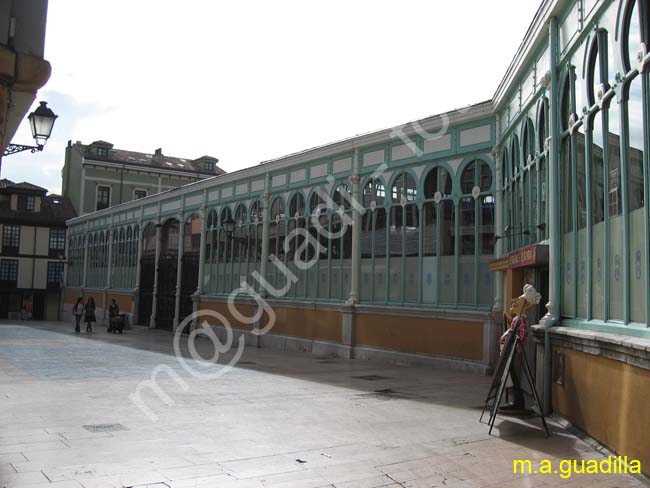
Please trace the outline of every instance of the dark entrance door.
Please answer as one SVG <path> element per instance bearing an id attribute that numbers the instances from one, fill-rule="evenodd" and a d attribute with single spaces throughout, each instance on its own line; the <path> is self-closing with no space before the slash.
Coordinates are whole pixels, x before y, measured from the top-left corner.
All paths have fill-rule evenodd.
<path id="1" fill-rule="evenodd" d="M 45 302 L 45 294 L 33 294 L 33 301 L 32 318 L 35 320 L 44 320 Z"/>
<path id="2" fill-rule="evenodd" d="M 141 261 L 139 294 L 138 317 L 138 323 L 149 327 L 152 309 L 155 262 L 156 230 L 154 224 L 150 223 L 145 227 L 143 235 L 143 249 Z"/>
<path id="3" fill-rule="evenodd" d="M 199 273 L 199 259 L 202 222 L 200 217 L 196 215 L 192 215 L 185 221 L 181 279 L 179 321 L 181 322 L 193 312 L 193 304 L 192 297 L 196 291 L 198 283 L 197 280 Z"/>
<path id="4" fill-rule="evenodd" d="M 141 262 L 141 270 L 140 283 L 139 300 L 138 321 L 140 325 L 149 325 L 152 311 L 153 293 L 154 278 L 155 256 L 143 256 Z"/>
<path id="5" fill-rule="evenodd" d="M 179 240 L 179 221 L 175 219 L 170 219 L 166 221 L 161 230 L 161 252 L 159 257 L 156 302 L 156 328 L 171 330 L 173 326 L 173 322 L 175 310 L 176 283 L 177 277 L 178 256 Z"/>
<path id="6" fill-rule="evenodd" d="M 156 307 L 156 328 L 168 330 L 172 329 L 175 310 L 176 281 L 177 277 L 177 253 L 160 255 L 158 271 L 158 287 Z"/>
<path id="7" fill-rule="evenodd" d="M 182 260 L 182 265 L 181 288 L 179 321 L 183 321 L 188 316 L 192 314 L 193 310 L 193 304 L 192 297 L 196 291 L 199 263 L 199 258 L 198 254 L 188 254 L 184 253 Z"/>

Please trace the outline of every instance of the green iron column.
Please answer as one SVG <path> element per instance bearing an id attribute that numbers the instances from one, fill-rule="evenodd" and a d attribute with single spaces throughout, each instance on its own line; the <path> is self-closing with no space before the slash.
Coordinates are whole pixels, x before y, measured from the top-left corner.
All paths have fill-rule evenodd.
<path id="1" fill-rule="evenodd" d="M 152 305 L 151 312 L 149 328 L 155 328 L 156 322 L 157 301 L 158 287 L 159 262 L 161 251 L 161 239 L 162 235 L 161 228 L 161 224 L 159 221 L 156 225 L 156 239 L 154 273 L 154 279 L 152 297 Z M 158 214 L 160 214 L 160 205 L 159 203 Z"/>
<path id="2" fill-rule="evenodd" d="M 503 172 L 501 156 L 502 149 L 500 145 L 496 145 L 493 149 L 492 156 L 495 163 L 496 193 L 495 224 L 495 230 L 494 234 L 499 236 L 503 229 Z M 503 272 L 499 271 L 496 275 L 496 286 L 494 303 L 493 308 L 494 312 L 502 312 L 504 307 L 503 290 Z M 498 239 L 496 242 L 495 257 L 500 258 L 503 254 L 503 249 L 504 239 Z"/>
<path id="3" fill-rule="evenodd" d="M 560 179 L 560 117 L 558 68 L 559 50 L 557 17 L 551 17 L 549 25 L 550 78 L 550 137 L 548 169 L 549 173 L 549 189 L 547 193 L 549 209 L 549 302 L 546 306 L 547 312 L 541 322 L 545 329 L 543 406 L 546 414 L 551 411 L 551 357 L 549 329 L 559 321 L 561 306 L 561 223 L 559 183 Z"/>
<path id="4" fill-rule="evenodd" d="M 184 249 L 185 217 L 182 210 L 179 214 L 179 231 L 177 257 L 176 283 L 175 294 L 175 303 L 173 325 L 173 330 L 176 330 L 180 321 L 180 304 L 182 281 L 182 260 Z M 183 202 L 180 207 L 183 208 Z"/>
<path id="5" fill-rule="evenodd" d="M 362 201 L 360 193 L 360 178 L 358 173 L 359 165 L 359 150 L 357 149 L 354 154 L 353 169 L 354 173 L 350 178 L 352 185 L 351 205 L 352 219 L 352 235 L 351 278 L 350 291 L 348 303 L 352 305 L 358 303 L 359 299 L 359 285 L 360 263 L 361 216 L 362 206 Z"/>

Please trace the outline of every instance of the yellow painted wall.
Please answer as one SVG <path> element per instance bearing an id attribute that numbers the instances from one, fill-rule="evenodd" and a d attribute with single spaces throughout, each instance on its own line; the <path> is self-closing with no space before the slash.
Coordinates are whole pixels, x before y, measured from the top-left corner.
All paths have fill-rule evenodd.
<path id="1" fill-rule="evenodd" d="M 270 333 L 334 342 L 341 342 L 341 316 L 339 311 L 304 309 L 274 306 L 273 309 L 276 316 L 276 320 Z M 230 312 L 226 303 L 208 302 L 201 302 L 198 310 L 207 309 L 221 313 L 229 322 L 233 328 L 250 330 L 253 326 L 237 321 Z M 253 316 L 257 310 L 257 306 L 237 304 L 237 310 L 244 316 Z M 261 327 L 268 325 L 269 317 L 265 313 Z M 209 323 L 215 325 L 218 320 L 208 317 L 204 317 Z"/>
<path id="2" fill-rule="evenodd" d="M 252 326 L 242 323 L 235 319 L 228 309 L 227 303 L 215 302 L 200 302 L 199 305 L 198 310 L 210 310 L 219 313 L 224 316 L 230 326 L 239 329 L 251 330 Z M 250 305 L 238 304 L 236 309 L 244 316 L 252 316 L 256 313 L 253 306 Z M 200 316 L 199 319 L 202 323 L 203 319 L 212 325 L 227 325 L 219 322 L 217 318 L 208 316 Z"/>
<path id="3" fill-rule="evenodd" d="M 650 404 L 650 371 L 600 356 L 592 355 L 569 349 L 558 348 L 554 349 L 565 353 L 564 385 L 553 384 L 553 410 L 567 419 L 579 428 L 618 454 L 641 461 L 642 469 L 646 475 L 650 475 L 650 416 L 647 409 Z"/>
<path id="4" fill-rule="evenodd" d="M 313 339 L 340 343 L 342 341 L 341 324 L 341 313 L 335 310 L 287 308 L 274 307 L 276 314 L 276 322 L 271 331 L 278 334 L 300 337 L 305 337 Z"/>
<path id="5" fill-rule="evenodd" d="M 360 314 L 355 317 L 356 322 L 355 345 L 367 346 L 398 351 L 408 353 L 430 354 L 478 361 L 483 359 L 483 324 L 479 322 L 470 322 L 372 314 Z"/>
<path id="6" fill-rule="evenodd" d="M 115 292 L 107 289 L 106 307 L 108 308 L 111 302 L 111 299 L 115 299 L 121 313 L 133 313 L 133 305 L 132 294 Z"/>
<path id="7" fill-rule="evenodd" d="M 74 305 L 76 302 L 79 296 L 81 296 L 81 292 L 80 289 L 76 288 L 66 288 L 64 291 L 63 300 L 64 304 L 69 304 Z"/>

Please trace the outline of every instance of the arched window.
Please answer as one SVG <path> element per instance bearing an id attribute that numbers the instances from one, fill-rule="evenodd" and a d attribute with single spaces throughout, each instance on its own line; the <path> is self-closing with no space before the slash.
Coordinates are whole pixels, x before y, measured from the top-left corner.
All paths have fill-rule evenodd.
<path id="1" fill-rule="evenodd" d="M 535 156 L 535 130 L 531 120 L 527 118 L 524 123 L 524 129 L 522 143 L 522 153 L 523 157 L 522 164 L 521 198 L 522 204 L 520 219 L 521 235 L 523 245 L 528 245 L 534 241 L 535 234 L 533 231 L 535 225 L 536 203 L 536 173 L 533 167 Z"/>
<path id="2" fill-rule="evenodd" d="M 250 222 L 262 222 L 264 219 L 264 215 L 261 203 L 258 199 L 251 204 L 250 211 Z"/>
<path id="3" fill-rule="evenodd" d="M 513 180 L 519 172 L 520 166 L 520 151 L 519 140 L 517 136 L 513 135 L 511 142 L 510 149 L 510 176 Z"/>
<path id="4" fill-rule="evenodd" d="M 494 217 L 495 199 L 492 193 L 492 170 L 484 160 L 474 160 L 466 165 L 461 175 L 460 224 L 459 228 L 460 244 L 460 251 L 458 277 L 458 291 L 459 303 L 466 304 L 480 303 L 486 305 L 490 303 L 493 297 L 493 282 L 488 265 L 494 254 Z"/>
<path id="5" fill-rule="evenodd" d="M 262 249 L 262 233 L 264 217 L 260 200 L 255 200 L 250 204 L 249 219 L 249 225 L 248 234 L 249 238 L 247 271 L 248 269 L 248 284 L 256 288 L 260 286 L 257 280 L 253 278 L 254 271 L 260 272 Z"/>
<path id="6" fill-rule="evenodd" d="M 524 159 L 522 162 L 522 166 L 526 166 L 530 164 L 534 158 L 535 152 L 535 131 L 533 123 L 530 118 L 527 118 L 524 124 L 524 135 L 522 143 L 523 155 Z"/>
<path id="7" fill-rule="evenodd" d="M 286 236 L 286 213 L 284 200 L 280 197 L 276 197 L 271 204 L 270 214 L 269 235 L 269 256 L 274 255 L 280 261 L 284 263 L 286 259 L 284 244 Z M 272 285 L 279 289 L 284 287 L 285 275 L 278 270 L 277 266 L 273 265 L 267 265 L 267 278 Z"/>
<path id="8" fill-rule="evenodd" d="M 329 238 L 330 226 L 330 220 L 327 210 L 325 200 L 326 195 L 323 190 L 319 188 L 315 188 L 309 198 L 309 212 L 311 217 L 307 223 L 312 242 L 319 242 L 318 251 L 311 245 L 308 250 L 308 260 L 317 259 L 317 264 L 308 269 L 308 295 L 311 297 L 329 297 L 329 276 L 328 257 L 330 253 Z"/>
<path id="9" fill-rule="evenodd" d="M 331 262 L 330 285 L 330 298 L 343 300 L 349 298 L 349 281 L 351 265 L 352 233 L 351 224 L 351 191 L 348 183 L 338 183 L 333 195 L 330 222 L 331 237 L 329 241 L 330 250 L 329 257 Z"/>
<path id="10" fill-rule="evenodd" d="M 305 212 L 305 201 L 304 197 L 302 193 L 297 193 L 292 196 L 290 201 L 289 210 L 289 217 L 294 218 L 304 216 Z"/>
<path id="11" fill-rule="evenodd" d="M 206 268 L 204 279 L 204 289 L 209 292 L 213 293 L 216 292 L 216 287 L 215 264 L 217 260 L 218 246 L 219 242 L 218 237 L 218 215 L 215 209 L 211 209 L 208 213 L 206 221 L 206 241 L 205 260 Z"/>
<path id="12" fill-rule="evenodd" d="M 191 255 L 195 256 L 199 254 L 200 248 L 201 231 L 202 223 L 201 219 L 197 214 L 193 214 L 186 218 L 184 225 L 184 230 L 183 235 L 184 239 L 183 246 L 183 254 Z"/>
<path id="13" fill-rule="evenodd" d="M 413 176 L 409 173 L 403 172 L 396 177 L 392 186 L 391 194 L 393 203 L 401 203 L 402 201 L 409 202 L 415 202 L 417 195 L 417 185 Z"/>
<path id="14" fill-rule="evenodd" d="M 536 225 L 539 226 L 537 230 L 538 234 L 538 240 L 544 240 L 548 238 L 547 217 L 547 191 L 548 185 L 547 160 L 546 142 L 549 132 L 549 106 L 548 101 L 545 97 L 542 101 L 539 112 L 537 132 L 538 136 L 538 150 L 540 154 L 539 158 L 537 171 L 536 200 L 538 203 Z"/>
<path id="15" fill-rule="evenodd" d="M 451 196 L 452 190 L 452 178 L 448 171 L 443 167 L 438 167 L 429 172 L 425 179 L 424 190 L 424 199 L 432 199 L 436 198 L 436 194 L 439 193 L 441 198 L 447 198 Z"/>
<path id="16" fill-rule="evenodd" d="M 179 231 L 180 225 L 178 220 L 172 218 L 167 220 L 163 225 L 162 229 L 161 244 L 161 256 L 172 258 L 176 256 L 179 248 Z"/>
<path id="17" fill-rule="evenodd" d="M 383 206 L 385 201 L 385 185 L 379 178 L 369 179 L 364 186 L 363 195 L 363 204 L 365 211 L 362 217 L 361 248 L 361 277 L 360 296 L 361 300 L 366 300 L 383 303 L 386 299 L 386 255 L 387 233 L 387 219 L 386 210 Z"/>
<path id="18" fill-rule="evenodd" d="M 247 253 L 247 238 L 248 234 L 247 229 L 247 210 L 244 204 L 240 203 L 236 207 L 234 215 L 234 222 L 232 232 L 232 252 L 229 269 L 231 278 L 227 291 L 231 291 L 239 287 L 242 273 L 242 262 Z M 246 265 L 244 264 L 243 269 L 246 270 Z"/>
<path id="19" fill-rule="evenodd" d="M 134 228 L 127 226 L 126 238 L 128 242 L 128 246 L 127 271 L 125 279 L 125 288 L 133 288 L 135 285 L 136 265 L 138 249 L 137 248 L 137 226 Z"/>
<path id="20" fill-rule="evenodd" d="M 454 297 L 453 292 L 447 293 L 447 289 L 453 278 L 453 257 L 455 253 L 454 208 L 454 201 L 452 200 L 453 184 L 451 173 L 443 166 L 432 168 L 424 179 L 424 201 L 422 209 L 423 216 L 422 241 L 422 301 L 428 303 L 451 303 Z M 451 258 L 442 258 L 443 255 L 451 256 Z"/>
<path id="21" fill-rule="evenodd" d="M 217 270 L 216 274 L 217 282 L 217 293 L 227 293 L 230 291 L 231 277 L 231 267 L 233 248 L 233 235 L 235 224 L 231 209 L 226 206 L 221 211 L 219 218 L 217 265 Z"/>
<path id="22" fill-rule="evenodd" d="M 642 43 L 648 44 L 650 40 L 650 23 L 647 19 L 650 14 L 650 2 L 647 0 L 628 0 L 624 10 L 623 39 L 621 43 L 623 64 L 626 71 L 630 71 L 637 63 L 637 54 Z"/>
<path id="23" fill-rule="evenodd" d="M 418 269 L 419 241 L 419 210 L 415 202 L 417 195 L 417 184 L 414 177 L 409 172 L 401 172 L 395 178 L 391 188 L 391 202 L 389 231 L 389 294 L 388 298 L 390 302 L 413 302 L 418 301 L 419 293 Z"/>
<path id="24" fill-rule="evenodd" d="M 306 228 L 305 213 L 305 199 L 302 193 L 298 192 L 291 197 L 289 205 L 289 217 L 287 229 L 287 237 L 288 241 L 287 266 L 297 277 L 299 281 L 292 283 L 287 296 L 301 297 L 305 297 L 307 293 L 307 282 L 305 270 L 299 268 L 296 264 L 296 259 L 304 263 L 307 259 L 307 254 L 304 250 L 300 255 L 296 255 L 297 250 L 300 249 L 305 240 L 304 232 Z"/>
<path id="25" fill-rule="evenodd" d="M 145 227 L 143 231 L 143 239 L 144 243 L 143 250 L 143 254 L 147 255 L 155 253 L 156 241 L 156 229 L 154 223 L 148 223 Z"/>
<path id="26" fill-rule="evenodd" d="M 636 74 L 624 87 L 623 103 L 627 105 L 627 123 L 629 138 L 628 144 L 624 151 L 628 185 L 627 193 L 629 237 L 628 255 L 629 265 L 628 275 L 630 282 L 630 321 L 650 326 L 650 310 L 647 298 L 648 277 L 647 272 L 647 257 L 644 249 L 647 243 L 648 235 L 645 231 L 647 227 L 646 216 L 647 196 L 643 181 L 648 178 L 648 168 L 644 164 L 646 142 L 650 136 L 650 129 L 644 122 L 644 107 L 647 114 L 650 101 L 645 98 L 643 84 L 645 75 Z M 638 66 L 637 54 L 642 44 L 650 45 L 650 0 L 628 0 L 624 9 L 621 47 L 624 67 L 627 72 Z"/>
<path id="27" fill-rule="evenodd" d="M 363 196 L 363 204 L 365 208 L 371 208 L 371 202 L 375 201 L 375 206 L 380 206 L 384 204 L 385 198 L 385 185 L 381 180 L 377 179 L 370 179 L 364 187 Z"/>

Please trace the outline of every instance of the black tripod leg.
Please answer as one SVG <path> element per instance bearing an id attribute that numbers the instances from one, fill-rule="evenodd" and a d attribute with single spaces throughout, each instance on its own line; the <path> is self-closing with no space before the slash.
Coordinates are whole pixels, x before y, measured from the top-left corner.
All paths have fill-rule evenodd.
<path id="1" fill-rule="evenodd" d="M 488 410 L 488 405 L 489 401 L 495 397 L 495 394 L 492 393 L 495 392 L 496 388 L 496 380 L 493 380 L 493 382 L 492 386 L 491 386 L 485 401 L 479 421 L 481 424 L 485 412 L 487 408 Z"/>
<path id="2" fill-rule="evenodd" d="M 549 437 L 550 435 L 545 419 L 545 417 L 543 409 L 536 390 L 535 383 L 524 351 L 522 347 L 522 356 L 524 367 L 525 373 L 533 394 L 535 401 L 540 413 L 541 419 L 544 429 L 546 433 L 546 437 Z"/>
<path id="3" fill-rule="evenodd" d="M 519 337 L 515 336 L 514 343 L 511 348 L 504 370 L 501 377 L 501 381 L 496 399 L 494 404 L 489 423 L 490 427 L 489 432 L 490 436 L 493 428 L 497 413 L 500 405 L 507 381 L 507 379 L 509 372 L 514 356 L 518 342 L 518 338 Z"/>
<path id="4" fill-rule="evenodd" d="M 499 356 L 499 359 L 493 376 L 493 380 L 489 391 L 485 401 L 479 421 L 481 424 L 485 412 L 488 408 L 489 402 L 496 397 L 497 390 L 503 374 L 505 361 L 512 343 L 514 340 L 513 334 L 509 335 Z"/>

